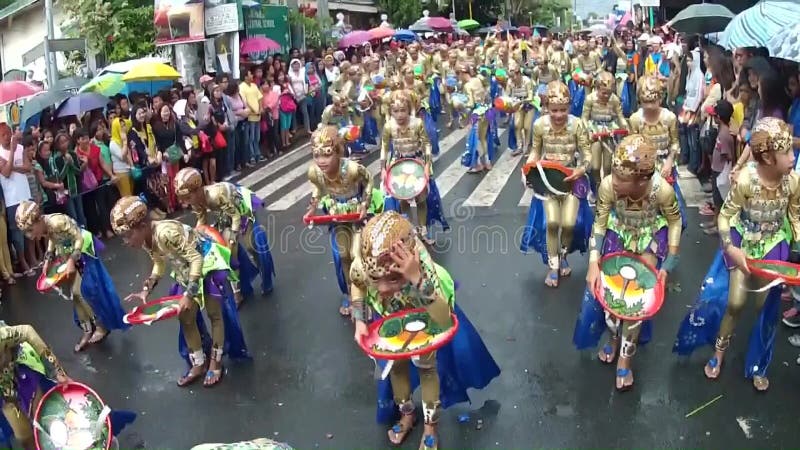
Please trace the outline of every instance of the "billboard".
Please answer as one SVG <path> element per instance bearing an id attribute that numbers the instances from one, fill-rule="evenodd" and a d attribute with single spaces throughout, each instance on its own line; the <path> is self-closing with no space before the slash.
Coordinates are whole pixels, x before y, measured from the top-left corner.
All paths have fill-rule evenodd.
<path id="1" fill-rule="evenodd" d="M 199 42 L 205 41 L 205 33 L 204 0 L 155 0 L 154 9 L 154 22 L 156 29 L 156 45 L 166 45 Z"/>
<path id="2" fill-rule="evenodd" d="M 288 17 L 288 7 L 284 6 L 265 5 L 263 4 L 258 7 L 244 8 L 245 30 L 246 37 L 260 36 L 264 36 L 269 38 L 281 45 L 281 54 L 288 54 L 290 49 L 290 43 Z M 263 59 L 264 55 L 250 55 L 254 60 Z"/>

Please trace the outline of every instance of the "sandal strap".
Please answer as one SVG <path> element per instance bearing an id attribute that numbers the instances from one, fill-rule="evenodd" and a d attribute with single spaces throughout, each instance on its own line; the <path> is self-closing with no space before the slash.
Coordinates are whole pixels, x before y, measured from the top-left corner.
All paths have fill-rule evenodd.
<path id="1" fill-rule="evenodd" d="M 717 357 L 715 356 L 708 360 L 708 366 L 712 368 L 712 369 L 716 369 L 718 367 L 719 363 L 719 361 Z"/>
<path id="2" fill-rule="evenodd" d="M 626 368 L 618 368 L 616 372 L 616 376 L 620 378 L 623 378 L 627 376 L 631 373 L 630 369 Z"/>

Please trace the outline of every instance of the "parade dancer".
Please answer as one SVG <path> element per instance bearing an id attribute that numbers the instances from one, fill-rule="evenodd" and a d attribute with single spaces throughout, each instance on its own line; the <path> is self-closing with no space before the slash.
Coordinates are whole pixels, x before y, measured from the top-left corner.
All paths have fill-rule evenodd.
<path id="1" fill-rule="evenodd" d="M 231 358 L 249 358 L 231 289 L 229 260 L 230 250 L 187 225 L 175 220 L 151 220 L 147 206 L 139 197 L 127 196 L 118 200 L 111 211 L 111 222 L 114 232 L 122 237 L 126 245 L 135 248 L 144 248 L 154 263 L 151 273 L 144 281 L 140 292 L 129 295 L 125 301 L 139 300 L 144 303 L 161 278 L 166 274 L 169 261 L 176 284 L 171 289 L 170 295 L 182 295 L 179 305 L 179 352 L 189 366 L 188 371 L 178 379 L 177 384 L 182 387 L 188 386 L 205 375 L 203 383 L 205 387 L 212 387 L 221 381 L 223 374 L 222 355 L 226 354 Z M 208 333 L 202 315 L 201 310 L 206 310 L 211 326 L 211 338 L 210 361 L 206 367 Z"/>
<path id="2" fill-rule="evenodd" d="M 457 111 L 454 110 L 452 103 L 452 94 L 458 90 L 458 76 L 457 72 L 458 58 L 458 52 L 455 48 L 448 51 L 447 59 L 442 62 L 441 69 L 444 79 L 443 85 L 445 86 L 444 93 L 444 110 L 448 119 L 446 127 L 452 129 L 457 121 Z"/>
<path id="3" fill-rule="evenodd" d="M 348 104 L 353 106 L 356 112 L 356 124 L 361 126 L 361 135 L 357 141 L 349 145 L 350 157 L 358 159 L 365 157 L 367 152 L 372 149 L 377 145 L 377 126 L 370 114 L 370 110 L 373 105 L 367 91 L 363 88 L 361 70 L 358 65 L 351 65 L 347 72 L 347 81 L 343 84 L 341 95 L 347 100 Z"/>
<path id="4" fill-rule="evenodd" d="M 489 154 L 489 145 L 488 141 L 489 121 L 486 116 L 488 92 L 481 77 L 471 77 L 467 67 L 461 65 L 458 70 L 461 82 L 468 101 L 466 106 L 472 113 L 471 119 L 472 123 L 466 144 L 466 148 L 461 160 L 462 165 L 470 168 L 467 173 L 478 173 L 492 168 L 491 161 L 494 154 Z"/>
<path id="5" fill-rule="evenodd" d="M 556 162 L 574 170 L 572 174 L 564 180 L 574 182 L 573 191 L 564 195 L 550 195 L 545 198 L 533 197 L 521 244 L 521 251 L 526 252 L 532 249 L 540 254 L 550 269 L 544 283 L 550 287 L 558 287 L 559 278 L 571 275 L 571 269 L 567 261 L 567 255 L 575 251 L 586 252 L 593 219 L 592 211 L 585 197 L 588 192 L 588 182 L 585 176 L 590 164 L 591 156 L 588 136 L 581 119 L 567 114 L 570 101 L 568 87 L 560 81 L 553 81 L 548 85 L 547 100 L 548 113 L 536 121 L 533 126 L 532 149 L 526 163 L 535 163 L 540 160 Z M 523 173 L 523 185 L 527 181 Z"/>
<path id="6" fill-rule="evenodd" d="M 433 157 L 430 143 L 422 119 L 412 116 L 412 101 L 408 91 L 394 91 L 391 96 L 390 103 L 392 118 L 383 130 L 381 155 L 382 174 L 398 159 L 409 158 L 420 160 L 424 163 L 425 171 L 429 178 L 428 187 L 415 198 L 420 237 L 429 245 L 434 242 L 428 227 L 438 221 L 445 230 L 449 229 L 444 213 L 440 196 L 433 177 Z M 409 201 L 387 197 L 385 203 L 384 210 L 400 211 L 410 218 L 411 207 Z"/>
<path id="7" fill-rule="evenodd" d="M 512 156 L 517 156 L 528 150 L 530 140 L 530 133 L 533 125 L 534 107 L 533 103 L 534 97 L 534 89 L 533 84 L 530 78 L 522 74 L 520 67 L 515 61 L 512 61 L 509 68 L 510 78 L 506 86 L 506 90 L 510 96 L 520 103 L 520 109 L 513 114 L 512 120 L 510 120 L 508 148 L 512 150 Z M 517 133 L 519 133 L 520 139 L 517 138 Z"/>
<path id="8" fill-rule="evenodd" d="M 705 278 L 697 303 L 681 324 L 673 351 L 686 356 L 699 346 L 714 344 L 715 351 L 704 367 L 705 376 L 712 380 L 718 378 L 739 316 L 745 305 L 748 292 L 756 292 L 756 301 L 760 314 L 752 329 L 745 364 L 745 376 L 752 379 L 753 386 L 760 392 L 769 388 L 767 372 L 772 356 L 779 318 L 782 286 L 751 275 L 746 259 L 787 261 L 791 250 L 797 251 L 800 238 L 800 177 L 793 171 L 794 159 L 791 133 L 787 124 L 780 119 L 769 117 L 759 120 L 751 131 L 750 148 L 754 162 L 750 162 L 740 171 L 720 211 L 717 222 L 722 249 L 717 255 Z"/>
<path id="9" fill-rule="evenodd" d="M 74 347 L 74 352 L 80 352 L 89 345 L 102 342 L 112 330 L 125 330 L 129 326 L 122 320 L 125 313 L 111 278 L 98 255 L 104 248 L 102 243 L 94 238 L 91 233 L 80 228 L 75 220 L 64 214 L 42 214 L 39 205 L 31 201 L 23 201 L 18 206 L 15 219 L 18 227 L 31 239 L 47 238 L 48 242 L 43 269 L 43 273 L 47 273 L 54 259 L 65 259 L 65 285 L 70 286 L 70 291 L 75 321 L 83 332 L 81 339 Z"/>
<path id="10" fill-rule="evenodd" d="M 685 202 L 678 181 L 677 166 L 674 162 L 680 150 L 677 127 L 677 118 L 674 113 L 660 106 L 664 96 L 663 84 L 654 76 L 647 76 L 642 79 L 638 97 L 641 108 L 629 118 L 630 132 L 643 135 L 652 141 L 657 148 L 658 158 L 656 168 L 661 173 L 662 177 L 668 180 L 675 190 L 681 212 L 683 228 L 685 229 L 687 219 Z"/>
<path id="11" fill-rule="evenodd" d="M 318 129 L 328 126 L 335 126 L 337 129 L 353 125 L 358 126 L 364 125 L 361 117 L 355 114 L 347 97 L 340 94 L 332 94 L 332 104 L 327 106 L 323 111 Z M 363 154 L 365 150 L 362 140 L 355 140 L 357 141 L 347 143 L 348 154 L 353 155 Z"/>
<path id="12" fill-rule="evenodd" d="M 253 292 L 251 282 L 260 273 L 262 284 L 262 294 L 268 294 L 273 290 L 274 264 L 265 229 L 257 220 L 255 210 L 263 206 L 262 201 L 249 189 L 226 182 L 220 182 L 205 187 L 200 172 L 193 168 L 183 168 L 175 175 L 174 188 L 179 201 L 190 208 L 197 218 L 196 227 L 210 225 L 208 213 L 216 214 L 215 228 L 221 232 L 231 250 L 231 267 L 239 273 L 239 281 L 235 287 L 235 298 L 237 307 L 241 304 L 242 300 Z"/>
<path id="13" fill-rule="evenodd" d="M 598 352 L 598 359 L 604 364 L 612 364 L 617 357 L 616 386 L 618 390 L 630 389 L 634 382 L 631 364 L 638 345 L 648 342 L 652 331 L 649 321 L 622 321 L 605 312 L 594 295 L 601 276 L 599 261 L 603 255 L 623 251 L 639 255 L 652 265 L 660 269 L 658 277 L 665 277 L 677 266 L 681 227 L 681 220 L 674 191 L 655 169 L 657 156 L 655 147 L 642 135 L 632 135 L 623 139 L 614 151 L 610 176 L 605 177 L 600 183 L 597 196 L 597 212 L 592 231 L 586 289 L 574 333 L 573 342 L 579 350 L 596 347 L 607 327 L 610 334 L 609 342 Z"/>
<path id="14" fill-rule="evenodd" d="M 380 190 L 373 189 L 373 177 L 363 165 L 344 157 L 344 144 L 337 127 L 325 126 L 317 130 L 312 137 L 312 151 L 313 163 L 309 167 L 307 177 L 313 188 L 307 214 L 312 214 L 317 208 L 321 208 L 328 214 L 334 215 L 359 212 L 362 220 L 371 212 L 380 212 L 383 207 L 383 198 Z M 337 223 L 330 226 L 332 252 L 339 288 L 344 296 L 339 309 L 340 314 L 346 316 L 350 315 L 350 267 L 353 261 L 358 243 L 358 226 L 353 223 Z"/>
<path id="15" fill-rule="evenodd" d="M 421 386 L 424 428 L 420 450 L 434 450 L 439 448 L 438 423 L 441 408 L 468 401 L 467 388 L 482 389 L 500 374 L 500 370 L 467 317 L 455 302 L 455 283 L 448 272 L 433 261 L 425 246 L 415 234 L 413 225 L 396 212 L 385 212 L 369 220 L 362 232 L 359 256 L 352 266 L 354 335 L 356 342 L 360 342 L 367 333 L 367 324 L 371 310 L 383 316 L 414 308 L 425 308 L 434 322 L 443 326 L 451 323 L 451 311 L 455 313 L 459 323 L 459 329 L 451 342 L 436 351 L 410 359 L 393 361 L 388 380 L 379 381 L 378 398 L 378 421 L 382 423 L 394 420 L 399 409 L 400 419 L 388 432 L 389 441 L 395 445 L 401 445 L 417 421 L 412 395 L 417 377 Z"/>
<path id="16" fill-rule="evenodd" d="M 628 129 L 627 121 L 622 113 L 620 100 L 614 93 L 614 77 L 608 72 L 602 71 L 595 80 L 596 89 L 587 97 L 583 108 L 582 119 L 587 126 L 590 135 L 602 130 L 611 131 L 615 129 Z M 592 155 L 591 173 L 593 186 L 595 192 L 604 175 L 610 174 L 611 160 L 611 154 L 605 152 L 602 144 L 599 140 L 592 143 L 591 149 Z M 608 150 L 613 151 L 610 147 Z"/>

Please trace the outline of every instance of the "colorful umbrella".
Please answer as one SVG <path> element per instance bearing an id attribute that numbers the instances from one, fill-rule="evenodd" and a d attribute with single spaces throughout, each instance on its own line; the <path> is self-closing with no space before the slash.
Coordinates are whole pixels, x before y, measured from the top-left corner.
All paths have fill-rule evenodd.
<path id="1" fill-rule="evenodd" d="M 268 52 L 281 50 L 281 45 L 275 41 L 264 36 L 255 36 L 243 40 L 240 45 L 240 53 L 245 54 L 251 54 Z"/>
<path id="2" fill-rule="evenodd" d="M 741 47 L 768 47 L 770 39 L 785 32 L 800 22 L 800 4 L 794 2 L 765 0 L 735 16 L 726 27 L 719 43 L 723 47 L 730 49 Z"/>
<path id="3" fill-rule="evenodd" d="M 372 39 L 376 39 L 381 40 L 387 38 L 393 37 L 395 34 L 395 32 L 392 28 L 379 26 L 380 27 L 373 28 L 368 31 L 372 37 Z"/>
<path id="4" fill-rule="evenodd" d="M 722 31 L 736 15 L 723 5 L 708 3 L 690 5 L 681 11 L 671 20 L 666 24 L 677 31 L 689 34 L 704 34 Z"/>
<path id="5" fill-rule="evenodd" d="M 122 73 L 107 72 L 96 77 L 84 86 L 80 88 L 79 92 L 93 92 L 110 97 L 121 93 L 126 87 L 125 83 L 122 79 L 123 75 Z"/>
<path id="6" fill-rule="evenodd" d="M 71 97 L 61 104 L 56 111 L 56 117 L 74 116 L 78 116 L 88 111 L 104 108 L 107 106 L 109 100 L 107 97 L 97 93 L 89 92 L 84 92 Z"/>
<path id="7" fill-rule="evenodd" d="M 407 42 L 415 41 L 417 38 L 416 34 L 413 31 L 405 29 L 396 30 L 394 36 L 394 40 Z"/>
<path id="8" fill-rule="evenodd" d="M 180 79 L 180 74 L 172 67 L 163 63 L 153 62 L 145 62 L 135 66 L 122 77 L 122 80 L 126 82 L 137 81 L 175 80 Z"/>
<path id="9" fill-rule="evenodd" d="M 6 81 L 4 82 L 0 82 L 0 105 L 2 105 L 16 101 L 33 95 L 42 91 L 41 87 L 25 81 Z"/>
<path id="10" fill-rule="evenodd" d="M 134 59 L 111 64 L 103 68 L 97 75 L 100 76 L 109 73 L 114 73 L 125 74 L 133 68 L 138 65 L 145 62 L 152 62 L 169 63 L 168 59 L 157 57 L 143 57 L 145 58 Z"/>
<path id="11" fill-rule="evenodd" d="M 340 39 L 339 44 L 339 48 L 345 48 L 359 46 L 373 39 L 372 35 L 367 31 L 361 30 L 357 30 L 346 34 Z"/>
<path id="12" fill-rule="evenodd" d="M 767 47 L 771 56 L 777 58 L 800 62 L 800 23 L 788 31 L 774 36 L 768 43 Z"/>
<path id="13" fill-rule="evenodd" d="M 62 90 L 47 90 L 49 91 L 39 93 L 26 101 L 22 107 L 20 118 L 20 123 L 25 124 L 30 119 L 48 107 L 59 104 L 70 96 L 70 93 Z"/>
<path id="14" fill-rule="evenodd" d="M 460 20 L 457 24 L 459 28 L 469 31 L 470 30 L 480 28 L 480 23 L 472 19 L 465 19 L 464 20 Z"/>
<path id="15" fill-rule="evenodd" d="M 448 18 L 441 17 L 428 17 L 426 24 L 435 31 L 444 32 L 449 32 L 453 30 L 453 25 Z"/>

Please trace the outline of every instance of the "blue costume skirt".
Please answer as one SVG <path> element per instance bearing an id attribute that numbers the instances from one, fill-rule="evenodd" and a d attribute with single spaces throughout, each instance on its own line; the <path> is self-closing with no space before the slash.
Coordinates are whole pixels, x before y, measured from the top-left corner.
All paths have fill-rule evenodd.
<path id="1" fill-rule="evenodd" d="M 258 261 L 251 261 L 250 257 L 242 244 L 238 243 L 237 261 L 231 261 L 231 268 L 239 271 L 241 294 L 246 297 L 254 293 L 252 283 L 256 276 L 261 275 L 262 294 L 272 292 L 274 286 L 273 279 L 275 275 L 275 268 L 266 230 L 256 219 L 242 218 L 241 229 L 242 236 L 246 231 L 248 226 L 254 227 L 253 232 L 253 246 Z M 252 194 L 253 211 L 263 206 L 263 202 L 254 194 Z"/>
<path id="2" fill-rule="evenodd" d="M 452 341 L 437 351 L 437 368 L 440 381 L 440 398 L 443 409 L 456 404 L 470 401 L 467 391 L 468 388 L 482 389 L 488 385 L 490 381 L 500 375 L 500 369 L 487 349 L 480 336 L 460 307 L 456 303 L 454 310 L 459 322 L 459 328 Z M 391 423 L 399 413 L 398 408 L 394 401 L 390 377 L 378 381 L 377 423 Z M 411 387 L 413 392 L 419 384 L 419 376 L 413 362 L 410 366 Z M 386 361 L 378 360 L 381 369 L 385 368 Z"/>
<path id="3" fill-rule="evenodd" d="M 496 113 L 494 108 L 490 108 L 486 113 L 485 117 L 482 118 L 474 114 L 471 117 L 471 125 L 469 133 L 467 137 L 465 150 L 461 157 L 461 165 L 470 168 L 476 165 L 479 161 L 479 147 L 481 138 L 479 131 L 479 122 L 482 120 L 488 120 L 487 134 L 485 137 L 487 144 L 487 157 L 489 161 L 494 160 L 495 152 L 495 147 L 499 147 L 499 138 L 497 135 L 496 125 L 493 134 L 492 127 L 492 122 L 496 122 Z"/>
<path id="4" fill-rule="evenodd" d="M 423 108 L 420 112 L 420 116 L 423 121 L 424 127 L 430 141 L 433 155 L 437 155 L 440 153 L 439 134 L 437 127 L 436 118 L 439 116 L 434 116 L 428 111 Z"/>
<path id="5" fill-rule="evenodd" d="M 439 84 L 440 80 L 438 77 L 434 77 L 433 81 L 430 87 L 429 94 L 429 105 L 431 113 L 434 117 L 438 117 L 441 113 L 442 109 L 441 96 L 439 89 Z"/>
<path id="6" fill-rule="evenodd" d="M 677 168 L 673 166 L 672 176 L 674 181 L 671 185 L 675 192 L 681 216 L 682 230 L 685 230 L 687 226 L 687 218 L 686 203 L 679 185 Z"/>
<path id="7" fill-rule="evenodd" d="M 379 131 L 377 121 L 369 111 L 363 113 L 364 124 L 361 131 L 361 136 L 359 140 L 363 145 L 377 145 L 379 140 Z"/>
<path id="8" fill-rule="evenodd" d="M 82 253 L 81 258 L 81 272 L 82 280 L 80 288 L 82 295 L 93 311 L 97 322 L 105 329 L 109 331 L 116 330 L 125 330 L 129 328 L 128 324 L 124 323 L 123 319 L 125 312 L 121 305 L 121 301 L 114 287 L 113 281 L 99 257 L 105 246 L 96 237 L 94 241 L 95 257 Z M 77 315 L 73 310 L 74 321 L 80 327 Z"/>
<path id="9" fill-rule="evenodd" d="M 57 384 L 37 371 L 23 364 L 17 364 L 14 370 L 14 384 L 17 390 L 18 405 L 24 414 L 31 418 L 35 413 L 33 401 L 39 389 L 43 395 Z M 135 421 L 137 413 L 121 410 L 112 410 L 109 416 L 111 421 L 111 429 L 113 436 L 117 436 L 127 425 Z M 0 413 L 0 444 L 5 444 L 3 448 L 10 448 L 14 435 L 13 430 L 4 415 Z M 0 407 L 4 401 L 0 399 Z"/>
<path id="10" fill-rule="evenodd" d="M 635 91 L 634 82 L 629 81 L 625 80 L 622 85 L 620 96 L 621 106 L 624 117 L 628 118 L 636 110 L 634 109 L 635 103 Z"/>
<path id="11" fill-rule="evenodd" d="M 586 94 L 584 85 L 578 85 L 574 80 L 570 80 L 568 84 L 570 95 L 570 100 L 571 98 L 569 113 L 570 114 L 577 117 L 581 117 Z"/>
<path id="12" fill-rule="evenodd" d="M 426 226 L 431 227 L 437 222 L 441 225 L 444 231 L 449 230 L 449 226 L 444 215 L 444 209 L 442 205 L 442 201 L 435 180 L 431 178 L 427 187 L 428 191 L 426 200 L 427 208 Z M 392 197 L 387 194 L 384 203 L 384 211 L 394 211 L 401 212 L 400 201 Z"/>
<path id="13" fill-rule="evenodd" d="M 726 311 L 729 291 L 729 271 L 733 266 L 721 250 L 718 251 L 704 279 L 700 292 L 695 304 L 680 325 L 672 351 L 683 356 L 688 356 L 696 349 L 705 345 L 714 345 L 721 323 Z M 765 376 L 773 355 L 775 338 L 779 319 L 782 285 L 770 289 L 763 307 L 751 331 L 745 365 L 745 377 Z M 762 259 L 787 261 L 790 251 L 788 243 L 784 241 L 772 248 Z M 734 228 L 731 232 L 733 244 L 737 246 L 741 243 L 741 236 Z"/>
<path id="14" fill-rule="evenodd" d="M 233 359 L 250 359 L 244 338 L 233 294 L 228 276 L 228 271 L 222 270 L 209 272 L 204 279 L 205 302 L 216 301 L 221 302 L 225 336 L 225 340 L 223 348 L 223 353 Z M 202 315 L 202 310 L 198 310 L 196 320 L 203 344 L 204 351 L 208 353 L 213 343 Z M 178 341 L 179 352 L 181 356 L 191 368 L 190 352 L 185 339 L 182 326 L 180 325 Z M 176 282 L 169 291 L 169 295 L 181 295 L 185 289 Z"/>
<path id="15" fill-rule="evenodd" d="M 534 196 L 531 202 L 528 218 L 523 233 L 520 249 L 524 254 L 532 250 L 540 254 L 544 263 L 548 264 L 548 255 L 546 242 L 547 232 L 547 220 L 542 200 Z M 587 251 L 594 219 L 594 214 L 585 195 L 589 192 L 589 183 L 587 178 L 583 177 L 573 182 L 573 193 L 579 200 L 579 208 L 573 234 L 573 239 L 567 253 L 572 253 L 576 251 L 583 253 Z"/>
<path id="16" fill-rule="evenodd" d="M 573 343 L 578 350 L 582 350 L 596 347 L 603 334 L 607 328 L 605 311 L 592 292 L 587 287 L 584 292 L 580 311 L 576 323 L 573 335 Z M 654 234 L 649 248 L 655 243 L 657 262 L 659 268 L 668 253 L 668 227 L 663 227 Z M 601 253 L 605 255 L 611 253 L 625 251 L 621 238 L 614 230 L 607 230 Z M 652 324 L 651 320 L 644 320 L 637 344 L 643 345 L 649 342 L 652 336 Z"/>

